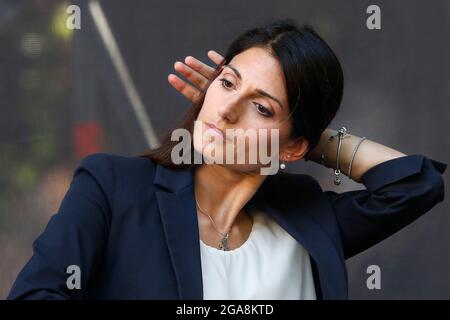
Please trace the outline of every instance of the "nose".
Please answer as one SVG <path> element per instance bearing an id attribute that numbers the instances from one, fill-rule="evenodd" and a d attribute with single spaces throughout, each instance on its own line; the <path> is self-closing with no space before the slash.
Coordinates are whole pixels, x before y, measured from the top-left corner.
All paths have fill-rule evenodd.
<path id="1" fill-rule="evenodd" d="M 241 102 L 238 96 L 233 96 L 235 97 L 230 97 L 225 101 L 222 103 L 218 109 L 218 112 L 219 116 L 225 120 L 230 123 L 235 123 L 237 122 L 239 118 L 239 114 L 241 111 L 240 104 Z"/>

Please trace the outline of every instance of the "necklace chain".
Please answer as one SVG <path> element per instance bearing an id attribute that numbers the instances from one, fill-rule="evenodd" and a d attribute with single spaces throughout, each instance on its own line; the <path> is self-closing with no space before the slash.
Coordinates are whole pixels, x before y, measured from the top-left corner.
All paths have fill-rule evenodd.
<path id="1" fill-rule="evenodd" d="M 219 231 L 212 217 L 201 208 L 196 198 L 196 203 L 198 208 L 200 212 L 208 216 L 212 223 L 215 230 L 224 237 L 228 237 L 230 231 L 225 234 Z M 231 231 L 231 228 L 230 229 Z"/>
<path id="2" fill-rule="evenodd" d="M 231 226 L 229 230 L 226 234 L 224 234 L 219 231 L 212 217 L 201 208 L 197 200 L 198 199 L 195 199 L 197 207 L 201 213 L 202 213 L 208 216 L 211 221 L 216 232 L 217 232 L 222 235 L 223 238 L 222 238 L 220 246 L 221 249 L 226 251 L 229 250 L 228 243 L 228 241 L 229 235 L 231 231 Z"/>

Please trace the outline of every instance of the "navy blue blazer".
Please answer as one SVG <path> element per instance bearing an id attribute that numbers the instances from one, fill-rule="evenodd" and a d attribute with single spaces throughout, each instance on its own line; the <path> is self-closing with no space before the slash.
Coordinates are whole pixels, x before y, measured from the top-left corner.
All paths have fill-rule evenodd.
<path id="1" fill-rule="evenodd" d="M 73 179 L 57 213 L 52 216 L 44 231 L 33 243 L 33 255 L 20 272 L 7 299 L 203 299 L 199 233 L 194 195 L 192 169 L 177 171 L 158 165 L 147 159 L 132 156 L 128 157 L 103 153 L 97 153 L 84 158 L 74 172 Z M 376 244 L 412 222 L 444 199 L 443 173 L 447 165 L 421 155 L 410 155 L 380 163 L 368 170 L 361 179 L 366 189 L 339 193 L 323 190 L 311 175 L 279 173 L 267 178 L 247 205 L 247 210 L 260 209 L 269 215 L 307 250 L 310 255 L 316 291 L 318 299 L 348 299 L 347 273 L 345 260 Z M 78 265 L 81 271 L 81 288 L 69 290 L 65 282 L 71 274 L 66 273 L 68 265 Z"/>

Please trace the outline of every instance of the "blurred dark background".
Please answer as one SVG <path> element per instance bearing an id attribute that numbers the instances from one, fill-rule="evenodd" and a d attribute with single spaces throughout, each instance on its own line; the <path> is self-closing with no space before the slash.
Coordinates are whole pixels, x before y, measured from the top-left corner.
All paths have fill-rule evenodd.
<path id="1" fill-rule="evenodd" d="M 351 133 L 371 139 L 409 154 L 423 154 L 433 159 L 448 163 L 450 152 L 447 124 L 450 119 L 450 1 L 368 1 L 360 0 L 338 1 L 154 1 L 136 0 L 124 1 L 0 0 L 0 298 L 5 299 L 15 277 L 32 254 L 32 242 L 43 230 L 49 219 L 56 212 L 71 180 L 74 168 L 82 158 L 91 153 L 102 152 L 131 155 L 149 148 L 169 129 L 177 125 L 190 104 L 167 83 L 167 75 L 173 72 L 173 63 L 190 54 L 209 63 L 206 53 L 211 48 L 223 54 L 232 39 L 244 30 L 280 18 L 290 18 L 312 25 L 334 50 L 342 63 L 345 76 L 345 92 L 340 112 L 330 126 L 336 129 L 344 124 Z M 450 231 L 449 201 L 445 200 L 409 226 L 382 242 L 348 261 L 350 299 L 450 299 Z M 291 171 L 312 174 L 325 190 L 346 191 L 365 187 L 346 178 L 339 188 L 332 184 L 332 171 L 316 164 L 302 162 L 288 167 Z M 370 264 L 381 267 L 381 290 L 370 290 L 366 288 L 367 268 Z M 366 28 L 367 6 L 377 4 L 381 10 L 381 31 Z M 81 30 L 66 28 L 67 7 L 73 4 L 81 8 Z M 443 175 L 447 185 L 449 170 Z"/>

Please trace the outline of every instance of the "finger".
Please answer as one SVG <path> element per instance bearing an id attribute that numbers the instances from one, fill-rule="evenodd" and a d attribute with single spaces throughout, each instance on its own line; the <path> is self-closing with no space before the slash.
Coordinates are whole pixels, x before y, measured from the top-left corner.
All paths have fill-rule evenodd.
<path id="1" fill-rule="evenodd" d="M 168 82 L 178 91 L 182 94 L 189 100 L 193 102 L 197 99 L 200 93 L 199 89 L 189 84 L 188 83 L 177 76 L 173 74 L 169 74 L 168 77 Z"/>
<path id="2" fill-rule="evenodd" d="M 223 61 L 224 57 L 220 55 L 220 54 L 213 50 L 209 50 L 211 51 L 208 51 L 208 57 L 217 65 L 218 65 Z"/>
<path id="3" fill-rule="evenodd" d="M 182 62 L 177 61 L 174 65 L 175 70 L 185 77 L 186 78 L 192 83 L 196 86 L 200 88 L 204 88 L 207 85 L 208 79 L 198 72 L 192 69 L 192 68 L 187 65 L 182 63 Z"/>
<path id="4" fill-rule="evenodd" d="M 206 64 L 191 56 L 189 56 L 185 58 L 185 63 L 191 68 L 206 78 L 206 79 L 211 80 L 213 77 L 215 69 Z"/>

